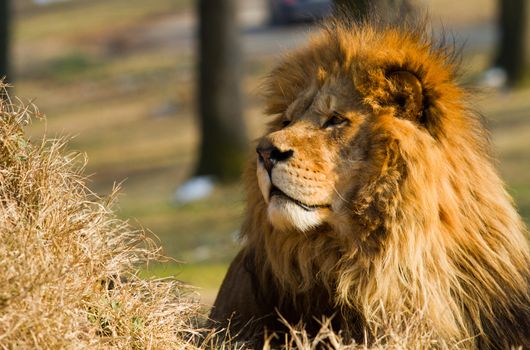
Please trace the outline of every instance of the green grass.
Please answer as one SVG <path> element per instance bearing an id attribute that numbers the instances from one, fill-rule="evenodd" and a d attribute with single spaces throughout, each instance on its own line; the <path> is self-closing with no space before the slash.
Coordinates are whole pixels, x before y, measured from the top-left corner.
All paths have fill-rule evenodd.
<path id="1" fill-rule="evenodd" d="M 187 264 L 167 263 L 169 264 L 158 265 L 154 265 L 141 271 L 140 276 L 148 278 L 154 277 L 161 278 L 167 278 L 169 277 L 177 279 L 195 286 L 200 286 L 203 288 L 216 289 L 222 281 L 222 279 L 227 270 L 227 265 L 219 263 L 209 263 Z"/>
<path id="2" fill-rule="evenodd" d="M 228 263 L 219 263 L 209 262 L 189 264 L 172 262 L 163 264 L 153 264 L 148 267 L 143 269 L 139 272 L 139 276 L 143 278 L 167 278 L 176 279 L 193 287 L 199 297 L 200 302 L 207 307 L 213 304 L 219 287 L 228 268 Z"/>

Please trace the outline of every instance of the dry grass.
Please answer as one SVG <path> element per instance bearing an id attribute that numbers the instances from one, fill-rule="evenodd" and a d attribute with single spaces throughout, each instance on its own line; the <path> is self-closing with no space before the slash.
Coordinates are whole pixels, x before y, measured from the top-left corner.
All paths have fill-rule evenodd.
<path id="1" fill-rule="evenodd" d="M 377 334 L 370 344 L 367 343 L 359 344 L 344 338 L 339 334 L 333 331 L 331 327 L 331 320 L 325 319 L 320 322 L 322 326 L 319 332 L 315 337 L 311 338 L 303 328 L 289 325 L 285 322 L 290 332 L 281 340 L 276 336 L 269 337 L 265 344 L 264 349 L 268 350 L 277 348 L 277 344 L 281 344 L 283 349 L 295 349 L 314 350 L 318 349 L 339 350 L 368 350 L 401 349 L 438 349 L 442 350 L 455 349 L 466 349 L 470 346 L 468 342 L 463 343 L 451 342 L 439 339 L 432 332 L 432 327 L 428 327 L 425 323 L 424 318 L 419 314 L 413 316 L 401 318 L 400 316 L 392 317 L 387 318 L 383 324 L 374 325 L 374 330 Z"/>
<path id="2" fill-rule="evenodd" d="M 426 324 L 426 318 L 422 316 L 421 311 L 413 315 L 396 315 L 385 319 L 383 323 L 372 325 L 375 333 L 371 340 L 363 343 L 357 343 L 350 339 L 344 338 L 341 334 L 336 332 L 332 329 L 331 320 L 325 318 L 320 321 L 321 329 L 315 336 L 310 336 L 301 325 L 291 325 L 280 316 L 281 321 L 286 325 L 287 333 L 280 335 L 276 334 L 266 335 L 263 350 L 277 349 L 288 350 L 298 349 L 303 350 L 356 350 L 433 349 L 443 350 L 458 349 L 470 349 L 472 344 L 471 339 L 458 342 L 440 339 L 433 331 L 433 327 Z M 248 349 L 253 347 L 233 339 L 230 334 L 220 331 L 216 334 L 210 333 L 207 340 L 203 342 L 207 348 L 224 349 Z M 216 342 L 216 335 L 220 335 L 224 342 Z M 511 348 L 515 350 L 523 350 L 520 348 Z"/>
<path id="3" fill-rule="evenodd" d="M 64 154 L 64 142 L 60 140 L 45 140 L 36 145 L 29 143 L 22 129 L 38 111 L 32 106 L 13 105 L 1 85 L 3 94 L 0 108 L 0 349 L 53 349 L 92 348 L 159 349 L 192 348 L 187 339 L 194 319 L 198 314 L 198 304 L 191 301 L 184 295 L 186 288 L 171 280 L 143 280 L 136 276 L 137 265 L 158 258 L 158 250 L 141 231 L 134 230 L 125 222 L 116 218 L 111 209 L 113 194 L 106 200 L 99 198 L 86 188 L 82 173 L 83 160 L 80 154 Z"/>

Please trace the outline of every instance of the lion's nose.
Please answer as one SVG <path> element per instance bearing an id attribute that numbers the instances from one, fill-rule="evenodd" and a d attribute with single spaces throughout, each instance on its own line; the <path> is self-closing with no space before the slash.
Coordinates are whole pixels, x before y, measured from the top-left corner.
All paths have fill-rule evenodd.
<path id="1" fill-rule="evenodd" d="M 292 150 L 282 151 L 275 147 L 271 145 L 260 145 L 256 149 L 260 162 L 262 162 L 265 168 L 270 175 L 273 167 L 276 163 L 287 160 L 292 156 L 294 152 Z"/>

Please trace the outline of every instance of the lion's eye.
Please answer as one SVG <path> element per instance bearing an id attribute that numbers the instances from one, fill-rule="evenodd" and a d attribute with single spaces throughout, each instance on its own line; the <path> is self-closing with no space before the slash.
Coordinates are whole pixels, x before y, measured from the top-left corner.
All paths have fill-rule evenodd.
<path id="1" fill-rule="evenodd" d="M 287 127 L 289 124 L 290 126 L 291 120 L 284 119 L 281 123 L 282 127 L 283 128 Z"/>
<path id="2" fill-rule="evenodd" d="M 334 112 L 327 121 L 323 124 L 323 128 L 326 128 L 340 125 L 345 123 L 348 121 L 343 116 L 336 112 Z"/>

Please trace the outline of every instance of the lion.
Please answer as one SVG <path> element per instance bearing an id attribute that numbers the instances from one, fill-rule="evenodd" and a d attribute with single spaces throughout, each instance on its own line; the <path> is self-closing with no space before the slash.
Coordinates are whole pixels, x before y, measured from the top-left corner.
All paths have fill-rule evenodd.
<path id="1" fill-rule="evenodd" d="M 273 117 L 266 133 L 259 141 L 244 177 L 248 203 L 242 230 L 242 249 L 230 266 L 210 315 L 216 327 L 227 327 L 236 338 L 260 345 L 265 333 L 285 332 L 285 323 L 302 324 L 311 335 L 318 332 L 321 318 L 330 318 L 333 329 L 347 339 L 368 344 L 385 331 L 376 326 L 386 319 L 396 320 L 398 330 L 419 317 L 422 326 L 443 343 L 471 349 L 506 349 L 513 345 L 530 349 L 530 257 L 527 231 L 493 164 L 489 138 L 480 116 L 468 107 L 471 94 L 457 83 L 459 68 L 452 49 L 437 44 L 420 25 L 386 25 L 375 21 L 359 23 L 337 18 L 331 20 L 303 47 L 287 55 L 264 81 L 266 115 Z"/>

